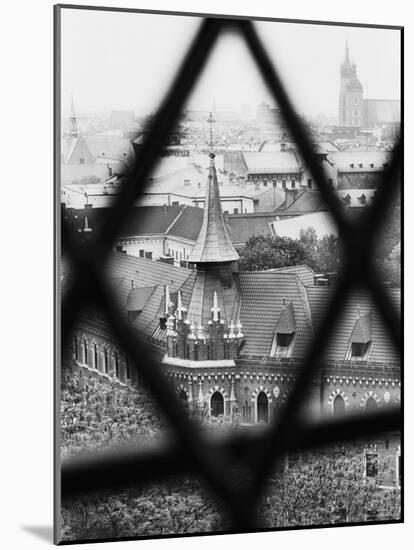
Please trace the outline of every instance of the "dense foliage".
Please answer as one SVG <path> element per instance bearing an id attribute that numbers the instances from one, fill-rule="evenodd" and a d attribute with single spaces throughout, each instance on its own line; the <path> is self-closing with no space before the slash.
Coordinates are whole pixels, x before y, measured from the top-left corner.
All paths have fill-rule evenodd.
<path id="1" fill-rule="evenodd" d="M 240 251 L 240 261 L 239 266 L 240 270 L 260 270 L 305 264 L 319 273 L 334 272 L 338 271 L 340 267 L 340 248 L 338 238 L 333 235 L 327 235 L 318 239 L 316 232 L 312 227 L 305 231 L 301 231 L 299 239 L 278 236 L 274 237 L 257 236 L 251 237 Z"/>
<path id="2" fill-rule="evenodd" d="M 207 491 L 200 480 L 189 476 L 185 476 L 126 490 L 106 491 L 87 495 L 62 502 L 62 536 L 64 540 L 80 540 L 218 531 L 228 529 L 226 517 L 220 509 L 220 502 Z M 369 511 L 376 511 L 379 515 L 370 519 L 399 519 L 399 490 L 380 490 L 374 481 L 364 481 L 361 450 L 353 450 L 338 458 L 333 452 L 305 457 L 279 472 L 271 480 L 259 510 L 261 523 L 266 527 L 273 528 L 290 526 L 365 521 Z M 155 442 L 165 436 L 166 423 L 145 392 L 112 384 L 101 384 L 91 381 L 85 382 L 70 376 L 64 376 L 61 404 L 62 416 L 62 456 L 67 457 L 82 451 L 97 452 L 131 443 L 142 447 L 147 442 Z M 224 429 L 222 418 L 207 425 L 209 430 Z M 235 477 L 242 486 L 247 482 L 246 476 L 235 472 Z M 383 468 L 390 467 L 384 463 Z"/>
<path id="3" fill-rule="evenodd" d="M 314 455 L 310 453 L 289 469 L 281 476 L 275 476 L 270 482 L 261 510 L 263 522 L 267 527 L 281 527 L 305 525 L 325 525 L 338 523 L 361 522 L 372 520 L 394 520 L 400 517 L 400 491 L 394 488 L 378 489 L 378 487 L 392 472 L 391 459 L 381 459 L 377 478 L 364 478 L 364 464 L 361 449 L 357 450 L 350 447 L 341 456 L 331 451 Z"/>
<path id="4" fill-rule="evenodd" d="M 239 251 L 240 256 L 239 269 L 248 271 L 263 270 L 305 264 L 318 273 L 338 272 L 341 267 L 342 252 L 339 238 L 331 234 L 319 238 L 313 227 L 301 231 L 298 239 L 278 236 L 274 237 L 257 236 L 251 237 Z M 401 209 L 400 200 L 397 200 L 390 210 L 385 220 L 383 229 L 379 234 L 374 252 L 374 259 L 377 270 L 382 280 L 387 281 L 393 286 L 401 286 Z"/>
<path id="5" fill-rule="evenodd" d="M 61 395 L 61 450 L 62 458 L 84 451 L 97 452 L 130 444 L 137 445 L 143 445 L 150 440 L 161 437 L 166 425 L 160 413 L 146 393 L 130 387 L 122 387 L 116 383 L 100 383 L 95 380 L 84 380 L 65 374 Z"/>

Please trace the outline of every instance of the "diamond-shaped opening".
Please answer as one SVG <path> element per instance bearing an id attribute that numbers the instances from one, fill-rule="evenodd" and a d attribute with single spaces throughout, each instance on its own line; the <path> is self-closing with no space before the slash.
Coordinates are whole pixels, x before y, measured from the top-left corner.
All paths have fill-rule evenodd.
<path id="1" fill-rule="evenodd" d="M 254 279 L 257 275 L 250 273 L 240 274 L 240 286 L 245 289 L 247 298 L 239 313 L 242 318 L 243 308 L 262 306 L 260 311 L 266 311 L 266 323 L 261 324 L 263 319 L 259 317 L 255 323 L 248 323 L 243 327 L 243 318 L 241 325 L 237 324 L 225 328 L 228 341 L 241 340 L 247 336 L 245 345 L 238 350 L 241 363 L 244 356 L 247 361 L 254 360 L 263 367 L 262 372 L 256 373 L 254 377 L 245 369 L 241 374 L 243 380 L 239 386 L 246 394 L 245 410 L 239 408 L 232 407 L 235 381 L 225 372 L 213 379 L 206 374 L 206 378 L 195 384 L 191 382 L 192 387 L 186 382 L 179 384 L 173 383 L 184 408 L 188 406 L 190 398 L 196 398 L 202 406 L 202 411 L 215 422 L 220 422 L 231 415 L 240 419 L 248 420 L 247 424 L 251 423 L 252 414 L 255 422 L 265 425 L 272 421 L 272 410 L 277 408 L 275 404 L 283 399 L 282 383 L 292 383 L 291 374 L 287 375 L 284 380 L 278 381 L 269 379 L 269 366 L 272 361 L 279 361 L 289 358 L 277 356 L 277 347 L 287 348 L 291 345 L 300 345 L 300 329 L 304 333 L 309 326 L 309 322 L 303 302 L 303 298 L 307 291 L 301 279 L 310 274 L 294 273 L 296 288 L 286 287 L 286 297 L 279 299 L 271 289 L 278 280 L 281 284 L 293 278 L 289 270 L 283 269 L 290 266 L 282 266 L 282 271 L 267 272 L 264 276 L 259 272 L 260 282 L 266 284 L 259 284 Z M 129 242 L 120 231 L 116 245 L 119 249 L 111 256 L 107 274 L 124 314 L 128 317 L 129 321 L 140 326 L 139 330 L 143 333 L 148 332 L 147 338 L 157 344 L 165 341 L 168 331 L 176 333 L 176 327 L 170 318 L 172 313 L 177 313 L 176 320 L 185 322 L 186 312 L 193 311 L 200 305 L 191 302 L 188 289 L 198 284 L 203 286 L 202 293 L 211 293 L 212 311 L 212 335 L 221 331 L 220 322 L 223 314 L 228 312 L 228 292 L 217 297 L 214 282 L 205 277 L 197 277 L 191 269 L 187 271 L 181 285 L 180 273 L 185 272 L 187 268 L 174 266 L 168 261 L 164 261 L 165 273 L 168 280 L 168 291 L 165 286 L 165 281 L 159 280 L 154 280 L 154 274 L 150 268 L 154 266 L 153 259 L 145 255 L 151 252 L 143 248 L 138 248 L 138 256 L 140 265 L 148 264 L 148 270 L 143 269 L 133 270 L 131 260 L 127 254 L 119 254 L 125 252 L 122 241 Z M 248 347 L 249 337 L 257 327 L 263 328 L 263 333 L 266 340 L 265 345 L 271 354 L 275 340 L 275 355 L 269 363 L 268 358 L 268 353 L 259 357 Z M 278 321 L 282 316 L 283 307 L 293 309 L 294 326 L 295 330 L 288 343 L 286 338 L 279 338 L 277 333 Z M 210 71 L 214 71 L 214 65 L 209 64 L 194 93 L 194 99 L 199 89 L 201 99 L 208 88 L 204 81 Z M 221 270 L 216 278 L 227 290 L 231 285 L 232 276 L 225 270 Z M 207 354 L 202 359 L 207 362 L 210 360 L 208 346 L 200 351 L 201 345 L 196 354 L 194 348 L 190 352 L 192 361 L 201 359 L 200 353 Z M 89 217 L 84 216 L 82 229 L 84 240 L 90 239 Z M 205 332 L 189 327 L 190 334 L 195 336 L 191 339 L 205 342 Z M 345 399 L 338 393 L 334 398 L 334 409 L 339 413 L 344 410 L 339 398 Z M 222 43 L 226 44 L 226 51 L 232 51 L 231 42 L 225 40 L 234 40 L 234 35 L 228 35 Z M 355 323 L 351 333 L 366 335 L 366 326 L 355 328 Z M 273 207 L 277 201 L 277 186 L 272 187 Z M 353 348 L 351 341 L 348 353 L 363 353 L 364 350 Z M 366 401 L 371 411 L 374 397 L 369 395 Z M 259 301 L 264 297 L 259 295 L 267 285 L 267 293 L 264 302 Z M 139 304 L 139 309 L 129 310 L 128 306 L 132 304 Z M 119 359 L 113 358 L 114 369 L 119 368 Z M 183 187 L 188 187 L 191 183 L 186 177 L 183 182 Z M 163 205 L 158 205 L 161 210 L 166 216 L 168 210 Z M 207 137 L 206 128 L 199 133 L 202 138 Z M 361 342 L 359 338 L 355 345 L 365 345 L 370 342 Z M 297 461 L 297 456 L 291 456 L 292 465 Z M 130 224 L 132 217 L 124 220 L 125 225 Z M 113 273 L 115 259 L 115 270 L 121 268 L 121 273 Z M 150 216 L 143 225 L 150 224 L 152 220 Z M 180 259 L 176 256 L 173 260 L 173 264 Z M 181 218 L 183 214 L 181 210 L 177 216 Z M 225 76 L 232 73 L 224 70 Z M 231 229 L 226 229 L 231 238 Z M 219 159 L 216 160 L 218 172 Z M 167 258 L 172 255 L 168 250 Z M 199 167 L 203 173 L 203 164 Z M 241 242 L 235 242 L 235 248 Z M 203 363 L 203 369 L 209 366 Z M 291 370 L 292 365 L 285 364 Z M 342 518 L 343 511 L 338 512 Z M 221 171 L 225 171 L 224 163 Z M 283 412 L 283 404 L 279 410 Z M 188 105 L 192 104 L 190 97 Z M 305 340 L 302 344 L 305 350 Z M 244 61 L 242 54 L 239 58 Z M 89 356 L 89 350 L 85 353 Z M 173 340 L 172 344 L 177 345 Z"/>

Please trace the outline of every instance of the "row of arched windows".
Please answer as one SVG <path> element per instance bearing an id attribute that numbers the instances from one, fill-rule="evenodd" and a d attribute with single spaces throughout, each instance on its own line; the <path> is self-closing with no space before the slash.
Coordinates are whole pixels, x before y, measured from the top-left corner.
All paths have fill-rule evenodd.
<path id="1" fill-rule="evenodd" d="M 110 349 L 106 344 L 98 345 L 94 340 L 90 343 L 86 337 L 80 338 L 75 336 L 73 341 L 74 351 L 74 356 L 75 360 L 108 375 L 124 381 L 131 379 L 131 368 L 128 359 L 124 358 L 122 362 L 120 356 L 116 350 Z M 122 363 L 124 368 L 122 373 Z"/>
<path id="2" fill-rule="evenodd" d="M 263 390 L 257 395 L 256 402 L 256 416 L 257 422 L 269 423 L 269 398 Z M 211 415 L 216 417 L 224 415 L 225 403 L 224 397 L 220 391 L 215 391 L 210 398 L 209 406 Z M 340 417 L 344 415 L 346 410 L 346 405 L 344 397 L 338 393 L 334 399 L 332 405 L 333 417 Z M 378 404 L 374 397 L 370 396 L 365 403 L 365 411 L 370 412 L 376 411 L 378 408 Z M 246 401 L 246 405 L 243 409 L 243 421 L 251 421 L 251 410 L 250 403 Z M 187 404 L 188 399 L 185 391 L 181 390 L 179 394 L 180 399 Z"/>
<path id="3" fill-rule="evenodd" d="M 344 398 L 338 394 L 333 401 L 333 417 L 339 417 L 344 415 L 346 406 Z M 365 412 L 372 412 L 378 410 L 378 404 L 374 397 L 370 396 L 365 403 Z"/>

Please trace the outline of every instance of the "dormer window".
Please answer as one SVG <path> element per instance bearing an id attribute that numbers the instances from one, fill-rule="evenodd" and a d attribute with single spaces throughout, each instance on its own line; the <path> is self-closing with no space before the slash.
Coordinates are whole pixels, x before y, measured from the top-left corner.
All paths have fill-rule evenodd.
<path id="1" fill-rule="evenodd" d="M 353 342 L 352 345 L 352 357 L 357 357 L 362 358 L 366 353 L 368 349 L 369 345 L 369 343 L 357 343 Z"/>
<path id="2" fill-rule="evenodd" d="M 292 302 L 286 305 L 284 298 L 283 303 L 283 307 L 281 311 L 276 325 L 273 342 L 270 355 L 278 357 L 288 357 L 291 355 L 296 329 L 293 306 Z"/>
<path id="3" fill-rule="evenodd" d="M 277 333 L 276 338 L 277 336 L 277 347 L 287 348 L 289 347 L 292 340 L 292 338 L 293 334 L 291 334 Z"/>
<path id="4" fill-rule="evenodd" d="M 348 355 L 348 359 L 361 360 L 367 360 L 371 344 L 372 336 L 372 326 L 371 313 L 360 315 L 359 307 L 358 305 L 357 318 L 351 335 Z"/>

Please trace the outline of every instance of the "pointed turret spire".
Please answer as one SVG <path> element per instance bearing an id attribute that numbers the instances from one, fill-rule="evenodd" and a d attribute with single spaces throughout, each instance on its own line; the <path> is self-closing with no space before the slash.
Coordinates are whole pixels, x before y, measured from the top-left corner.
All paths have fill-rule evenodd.
<path id="1" fill-rule="evenodd" d="M 78 137 L 77 118 L 75 109 L 73 95 L 71 98 L 71 102 L 70 123 L 70 135 L 74 137 Z"/>
<path id="2" fill-rule="evenodd" d="M 229 238 L 222 213 L 217 175 L 214 160 L 215 156 L 213 152 L 209 153 L 210 163 L 206 194 L 203 222 L 196 242 L 189 259 L 189 263 L 220 263 L 233 262 L 239 260 L 239 256 L 235 250 Z"/>

